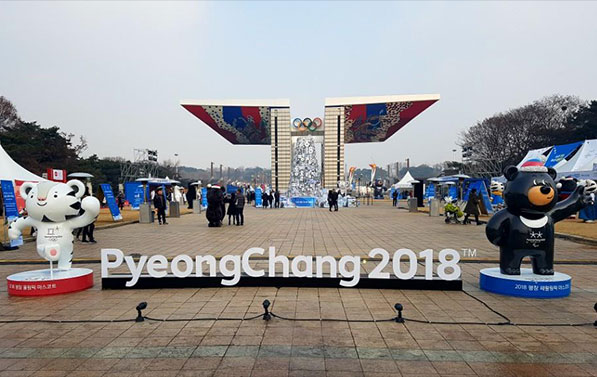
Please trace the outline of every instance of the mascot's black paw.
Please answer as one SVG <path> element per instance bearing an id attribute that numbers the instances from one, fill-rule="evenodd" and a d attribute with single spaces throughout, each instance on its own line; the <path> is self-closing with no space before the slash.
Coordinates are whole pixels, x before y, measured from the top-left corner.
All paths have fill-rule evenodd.
<path id="1" fill-rule="evenodd" d="M 542 268 L 535 271 L 534 272 L 535 274 L 542 275 L 554 275 L 554 270 L 552 269 L 548 269 Z"/>
<path id="2" fill-rule="evenodd" d="M 501 271 L 503 274 L 510 275 L 520 275 L 520 269 L 518 268 L 507 268 L 505 269 L 501 269 Z"/>

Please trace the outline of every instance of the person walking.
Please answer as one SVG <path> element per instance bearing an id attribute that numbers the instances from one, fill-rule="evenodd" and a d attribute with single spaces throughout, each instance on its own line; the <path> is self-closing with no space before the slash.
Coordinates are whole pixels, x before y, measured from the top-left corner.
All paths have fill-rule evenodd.
<path id="1" fill-rule="evenodd" d="M 479 207 L 480 199 L 477 193 L 477 190 L 473 188 L 469 194 L 469 198 L 465 207 L 465 216 L 462 224 L 467 224 L 469 220 L 468 220 L 470 215 L 473 215 L 475 219 L 477 225 L 482 225 L 479 221 L 479 212 L 480 214 Z"/>
<path id="2" fill-rule="evenodd" d="M 392 194 L 393 202 L 393 206 L 396 207 L 397 205 L 398 191 L 399 190 L 395 189 Z"/>
<path id="3" fill-rule="evenodd" d="M 228 216 L 228 225 L 231 225 L 231 221 L 232 219 L 232 224 L 236 224 L 236 198 L 237 194 L 234 192 L 230 193 L 232 194 L 226 195 L 224 201 L 229 204 L 228 205 L 227 212 L 226 212 Z M 240 195 L 242 196 L 242 192 Z"/>
<path id="4" fill-rule="evenodd" d="M 166 216 L 165 212 L 166 208 L 166 201 L 164 197 L 162 188 L 158 187 L 155 192 L 155 195 L 153 200 L 153 204 L 157 211 L 158 223 L 160 225 L 164 224 L 164 225 L 168 224 L 166 221 Z"/>
<path id="5" fill-rule="evenodd" d="M 274 194 L 275 204 L 275 208 L 280 208 L 280 194 L 278 190 L 276 190 Z"/>
<path id="6" fill-rule="evenodd" d="M 82 229 L 82 242 L 87 243 L 91 243 L 95 244 L 96 242 L 95 237 L 94 239 L 95 219 L 92 223 L 87 225 L 82 228 L 79 228 L 78 232 L 77 233 L 77 238 L 78 238 Z M 91 195 L 88 188 L 86 186 L 85 192 L 82 199 Z"/>
<path id="7" fill-rule="evenodd" d="M 245 198 L 242 194 L 241 190 L 239 188 L 237 191 L 235 202 L 234 204 L 236 208 L 235 213 L 236 226 L 243 226 L 244 224 L 244 214 L 243 214 L 245 202 Z"/>
<path id="8" fill-rule="evenodd" d="M 328 192 L 327 199 L 330 213 L 332 211 L 333 203 L 333 194 L 331 188 Z"/>

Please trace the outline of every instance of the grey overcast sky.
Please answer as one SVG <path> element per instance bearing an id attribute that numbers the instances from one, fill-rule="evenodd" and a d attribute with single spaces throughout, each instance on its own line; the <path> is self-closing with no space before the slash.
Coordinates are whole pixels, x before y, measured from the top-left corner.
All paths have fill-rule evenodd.
<path id="1" fill-rule="evenodd" d="M 178 105 L 180 99 L 290 98 L 292 117 L 323 116 L 324 97 L 439 93 L 442 99 L 384 143 L 349 145 L 346 149 L 346 164 L 363 167 L 372 162 L 381 165 L 410 158 L 413 164 L 430 163 L 451 159 L 459 133 L 484 117 L 556 93 L 576 95 L 586 99 L 597 99 L 597 2 L 226 2 L 0 2 L 0 93 L 14 102 L 22 118 L 87 137 L 90 155 L 133 157 L 132 148 L 158 148 L 161 159 L 172 158 L 176 152 L 184 165 L 206 167 L 210 161 L 232 166 L 269 166 L 269 149 L 265 146 L 233 146 Z"/>

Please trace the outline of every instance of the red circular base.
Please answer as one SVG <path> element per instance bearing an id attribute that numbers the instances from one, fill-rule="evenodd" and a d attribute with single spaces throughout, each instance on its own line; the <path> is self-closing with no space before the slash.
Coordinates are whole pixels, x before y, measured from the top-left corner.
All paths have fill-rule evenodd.
<path id="1" fill-rule="evenodd" d="M 55 270 L 51 274 L 49 269 L 29 271 L 14 274 L 7 277 L 7 282 L 8 294 L 12 296 L 42 296 L 69 293 L 83 290 L 93 286 L 93 270 L 85 268 L 73 268 L 63 271 Z"/>

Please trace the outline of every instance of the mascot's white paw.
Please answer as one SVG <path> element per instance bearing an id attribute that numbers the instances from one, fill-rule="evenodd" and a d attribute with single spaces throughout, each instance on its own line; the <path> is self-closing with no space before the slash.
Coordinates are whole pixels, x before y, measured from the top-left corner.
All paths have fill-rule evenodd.
<path id="1" fill-rule="evenodd" d="M 592 205 L 594 204 L 594 200 L 591 194 L 597 194 L 597 183 L 592 180 L 588 179 L 579 182 L 580 185 L 584 186 L 584 200 L 586 204 Z"/>
<path id="2" fill-rule="evenodd" d="M 81 202 L 81 207 L 82 209 L 95 217 L 95 216 L 99 215 L 100 209 L 100 203 L 98 199 L 94 197 L 90 196 L 84 198 Z"/>
<path id="3" fill-rule="evenodd" d="M 8 236 L 10 240 L 15 240 L 19 238 L 22 234 L 21 232 L 16 229 L 10 228 L 8 230 Z"/>

